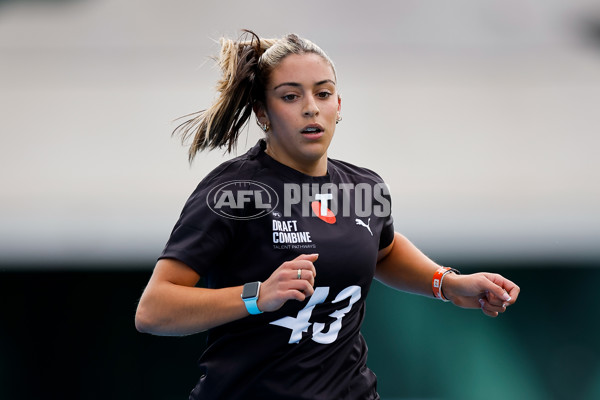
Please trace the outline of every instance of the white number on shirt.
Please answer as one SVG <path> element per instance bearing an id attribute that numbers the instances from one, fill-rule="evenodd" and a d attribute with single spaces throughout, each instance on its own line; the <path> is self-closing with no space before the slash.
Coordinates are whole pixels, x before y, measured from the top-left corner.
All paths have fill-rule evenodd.
<path id="1" fill-rule="evenodd" d="M 313 326 L 313 335 L 312 339 L 316 342 L 323 344 L 329 344 L 335 341 L 342 326 L 342 319 L 351 309 L 353 305 L 361 298 L 361 290 L 360 286 L 352 285 L 340 292 L 333 301 L 332 304 L 338 303 L 350 297 L 349 305 L 343 309 L 332 312 L 329 316 L 336 319 L 331 324 L 328 331 L 323 333 L 326 324 L 314 322 Z M 303 332 L 307 332 L 311 324 L 309 321 L 315 306 L 324 302 L 329 292 L 329 287 L 317 287 L 306 306 L 298 312 L 297 317 L 285 317 L 275 321 L 270 324 L 287 328 L 292 330 L 290 337 L 289 343 L 299 343 Z"/>

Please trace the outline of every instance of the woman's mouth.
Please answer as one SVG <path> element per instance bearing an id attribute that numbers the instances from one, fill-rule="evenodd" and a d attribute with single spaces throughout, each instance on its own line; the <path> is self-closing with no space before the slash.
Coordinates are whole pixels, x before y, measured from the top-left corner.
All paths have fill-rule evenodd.
<path id="1" fill-rule="evenodd" d="M 310 124 L 312 125 L 308 125 L 301 130 L 301 133 L 306 137 L 311 139 L 315 139 L 320 138 L 323 134 L 324 131 L 323 127 L 318 124 Z"/>

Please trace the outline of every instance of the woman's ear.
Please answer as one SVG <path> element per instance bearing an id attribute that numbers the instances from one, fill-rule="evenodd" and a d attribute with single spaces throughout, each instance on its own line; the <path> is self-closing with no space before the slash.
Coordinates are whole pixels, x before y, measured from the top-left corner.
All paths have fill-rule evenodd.
<path id="1" fill-rule="evenodd" d="M 269 119 L 265 108 L 263 104 L 259 102 L 255 102 L 253 106 L 253 110 L 255 114 L 256 118 L 256 123 L 264 133 L 268 132 L 270 128 Z"/>
<path id="2" fill-rule="evenodd" d="M 262 125 L 268 125 L 269 123 L 268 117 L 264 106 L 262 102 L 256 101 L 253 106 L 253 110 L 256 116 L 257 122 Z"/>

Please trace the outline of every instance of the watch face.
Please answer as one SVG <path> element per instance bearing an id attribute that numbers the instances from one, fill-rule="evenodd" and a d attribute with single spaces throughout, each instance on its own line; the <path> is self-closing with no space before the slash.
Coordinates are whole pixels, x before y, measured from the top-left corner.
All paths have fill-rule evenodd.
<path id="1" fill-rule="evenodd" d="M 253 282 L 249 283 L 246 283 L 243 288 L 242 297 L 244 299 L 248 299 L 252 298 L 257 297 L 258 294 L 259 282 Z"/>

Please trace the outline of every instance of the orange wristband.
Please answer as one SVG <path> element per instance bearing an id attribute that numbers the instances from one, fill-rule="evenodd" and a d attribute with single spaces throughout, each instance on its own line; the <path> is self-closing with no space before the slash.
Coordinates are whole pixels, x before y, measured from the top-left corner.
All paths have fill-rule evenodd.
<path id="1" fill-rule="evenodd" d="M 440 299 L 445 302 L 450 301 L 444 297 L 442 291 L 442 285 L 444 276 L 449 272 L 453 272 L 457 274 L 461 274 L 458 270 L 448 267 L 439 267 L 435 272 L 432 279 L 432 290 L 434 297 Z"/>

